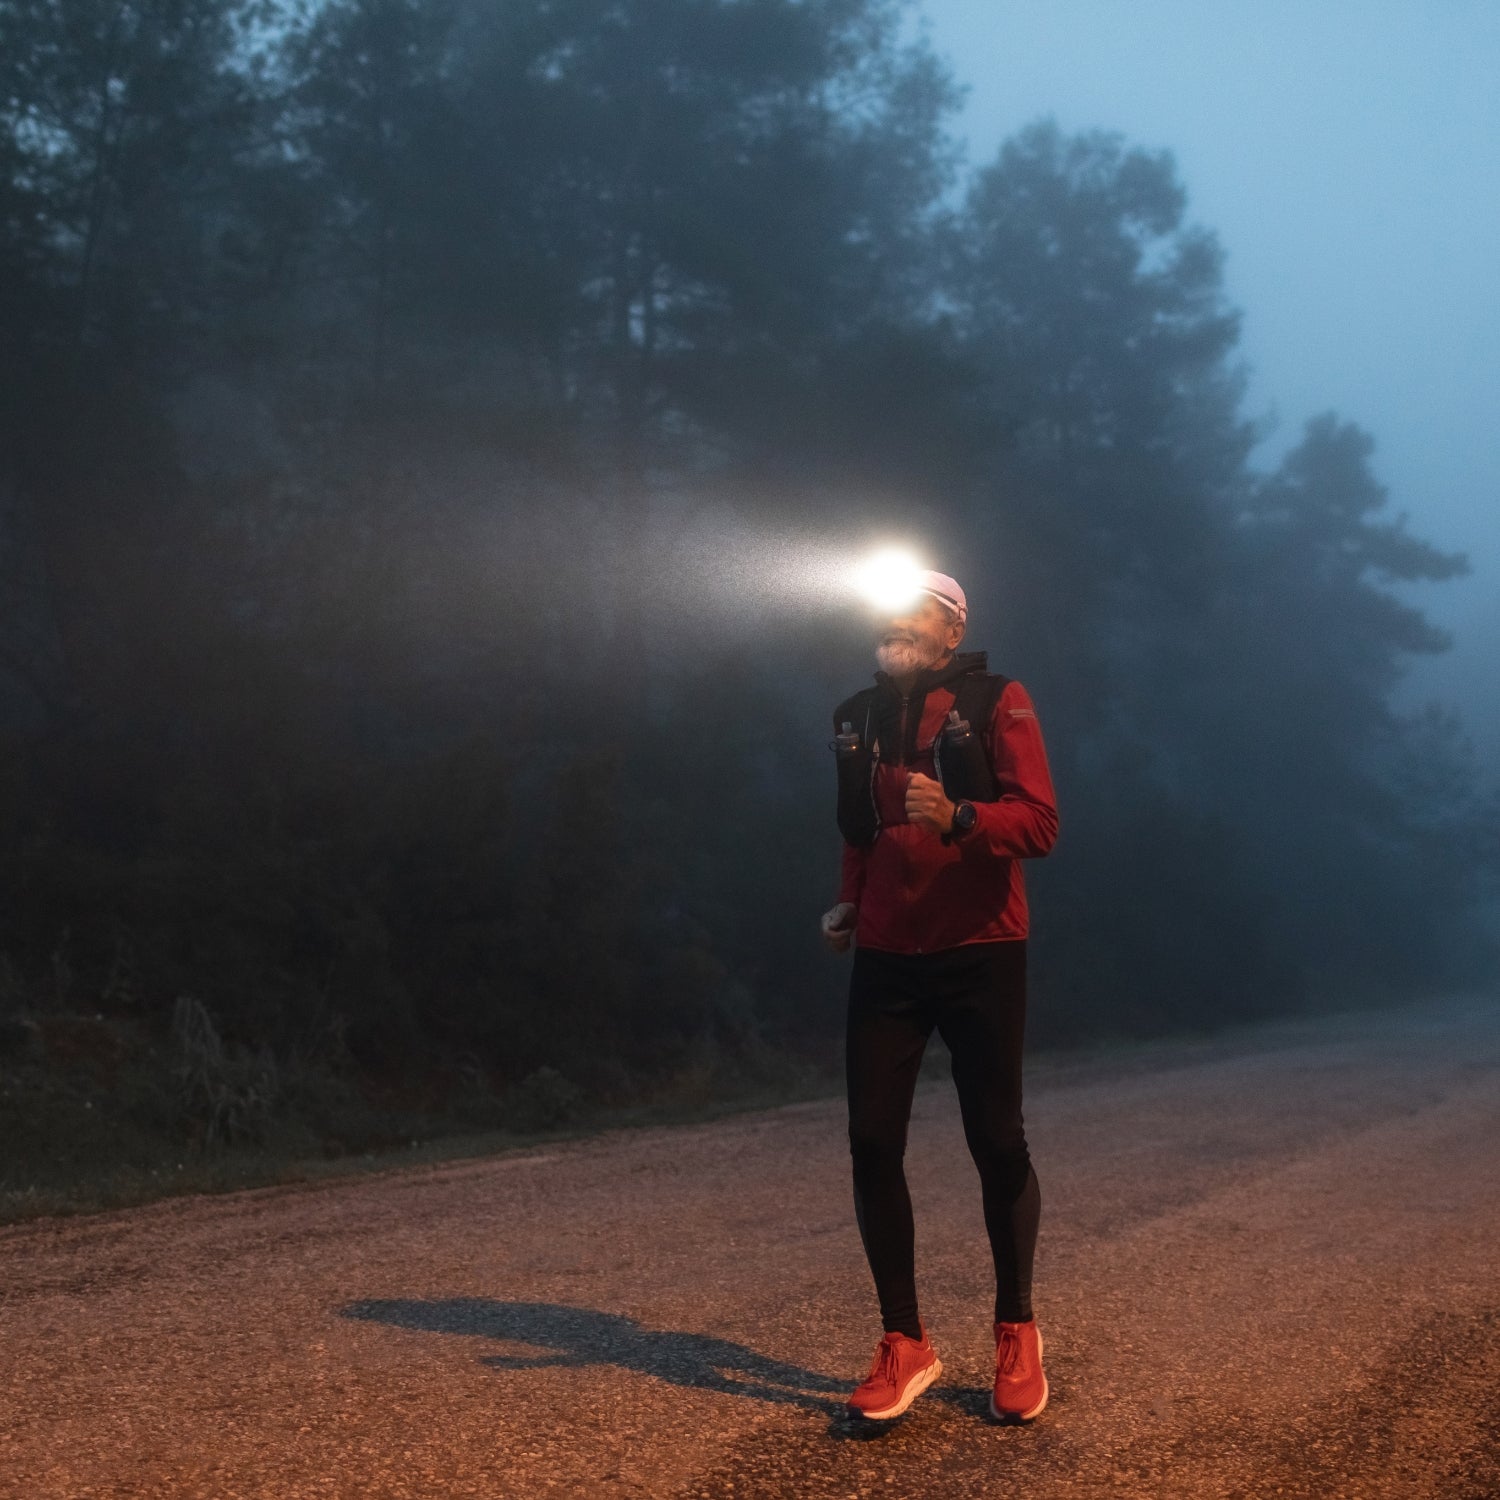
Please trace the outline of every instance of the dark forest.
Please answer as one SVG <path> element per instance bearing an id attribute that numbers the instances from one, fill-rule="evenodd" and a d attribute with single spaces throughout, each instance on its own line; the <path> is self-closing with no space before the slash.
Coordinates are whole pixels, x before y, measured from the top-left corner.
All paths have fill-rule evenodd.
<path id="1" fill-rule="evenodd" d="M 1258 468 L 1219 243 L 1194 221 L 1171 153 L 1039 121 L 971 169 L 952 136 L 957 87 L 895 0 L 0 0 L 0 1141 L 7 1212 L 81 1173 L 168 1170 L 192 1152 L 338 1156 L 466 1130 L 539 1131 L 816 1086 L 837 1066 L 845 969 L 817 940 L 838 873 L 829 712 L 874 670 L 869 622 L 818 571 L 892 537 L 916 543 L 970 592 L 969 641 L 1035 697 L 1060 797 L 1059 847 L 1031 869 L 1035 1042 L 1071 1047 L 1472 988 L 1494 977 L 1500 806 L 1453 710 L 1397 711 L 1393 692 L 1412 658 L 1446 648 L 1404 585 L 1454 578 L 1466 565 L 1411 534 L 1378 480 L 1376 438 L 1339 413 L 1315 419 L 1274 472 Z"/>

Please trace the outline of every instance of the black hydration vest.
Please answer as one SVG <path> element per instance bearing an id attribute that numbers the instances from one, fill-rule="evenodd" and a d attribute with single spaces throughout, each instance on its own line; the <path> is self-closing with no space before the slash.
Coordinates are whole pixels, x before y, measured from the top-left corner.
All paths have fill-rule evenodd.
<path id="1" fill-rule="evenodd" d="M 902 734 L 900 696 L 885 682 L 856 692 L 834 709 L 834 741 L 838 781 L 837 821 L 845 841 L 858 847 L 872 844 L 879 830 L 879 819 L 873 789 L 876 768 L 882 759 L 909 766 L 916 758 L 918 732 L 927 693 L 937 686 L 949 686 L 956 696 L 950 714 L 932 747 L 937 771 L 946 796 L 953 801 L 990 802 L 998 799 L 998 783 L 983 740 L 993 717 L 994 707 L 1010 678 L 987 672 L 984 652 L 957 657 L 957 675 L 943 675 L 925 685 L 920 682 L 907 699 L 904 742 Z"/>

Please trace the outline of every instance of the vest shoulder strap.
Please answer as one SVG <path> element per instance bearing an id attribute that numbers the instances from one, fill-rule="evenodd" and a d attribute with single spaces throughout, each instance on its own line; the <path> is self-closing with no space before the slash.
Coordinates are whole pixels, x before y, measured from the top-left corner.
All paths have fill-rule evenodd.
<path id="1" fill-rule="evenodd" d="M 955 700 L 954 707 L 961 719 L 968 722 L 976 735 L 984 740 L 1000 696 L 1012 679 L 1000 674 L 986 673 L 973 673 L 960 678 L 954 685 Z"/>

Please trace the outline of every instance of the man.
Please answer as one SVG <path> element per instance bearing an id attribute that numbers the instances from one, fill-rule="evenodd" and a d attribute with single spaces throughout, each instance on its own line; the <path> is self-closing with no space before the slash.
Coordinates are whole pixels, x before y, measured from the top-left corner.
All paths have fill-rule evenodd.
<path id="1" fill-rule="evenodd" d="M 958 653 L 968 617 L 965 593 L 952 577 L 922 573 L 917 601 L 888 621 L 878 642 L 876 682 L 834 711 L 840 774 L 839 823 L 845 839 L 839 901 L 822 919 L 823 938 L 837 952 L 856 944 L 848 998 L 846 1067 L 856 1216 L 877 1292 L 885 1331 L 868 1377 L 849 1398 L 850 1414 L 875 1421 L 898 1417 L 939 1376 L 942 1367 L 919 1315 L 914 1272 L 914 1227 L 902 1161 L 915 1083 L 927 1039 L 936 1027 L 951 1053 L 966 1139 L 980 1175 L 985 1222 L 994 1258 L 996 1366 L 991 1412 L 998 1421 L 1028 1421 L 1042 1410 L 1049 1394 L 1030 1296 L 1040 1197 L 1022 1125 L 1021 1092 L 1028 912 L 1020 859 L 1045 855 L 1055 842 L 1059 818 L 1034 706 L 1020 683 L 987 674 L 985 653 Z"/>

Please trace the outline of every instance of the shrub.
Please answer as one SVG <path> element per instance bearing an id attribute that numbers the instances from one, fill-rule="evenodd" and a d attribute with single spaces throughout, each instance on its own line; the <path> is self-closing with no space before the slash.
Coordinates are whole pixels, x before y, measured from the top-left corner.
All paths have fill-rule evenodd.
<path id="1" fill-rule="evenodd" d="M 181 994 L 173 1005 L 172 1034 L 175 1054 L 174 1073 L 179 1089 L 179 1103 L 186 1119 L 201 1132 L 202 1145 L 211 1149 L 240 1141 L 264 1141 L 281 1091 L 279 1072 L 273 1052 L 264 1044 L 253 1051 L 240 1046 L 226 1048 L 209 1013 L 198 999 Z"/>

